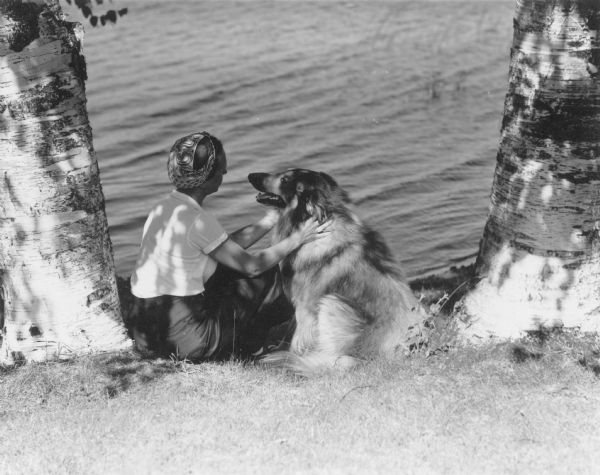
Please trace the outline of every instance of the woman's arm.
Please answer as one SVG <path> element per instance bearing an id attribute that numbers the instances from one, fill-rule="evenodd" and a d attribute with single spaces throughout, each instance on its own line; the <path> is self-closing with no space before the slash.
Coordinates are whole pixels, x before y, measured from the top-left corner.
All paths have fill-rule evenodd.
<path id="1" fill-rule="evenodd" d="M 238 244 L 230 238 L 208 254 L 218 262 L 251 278 L 257 276 L 277 264 L 287 255 L 304 243 L 309 242 L 323 235 L 330 223 L 319 225 L 315 219 L 310 219 L 298 230 L 286 238 L 271 247 L 252 253 L 247 252 Z"/>
<path id="2" fill-rule="evenodd" d="M 269 210 L 265 216 L 261 220 L 256 223 L 245 226 L 235 231 L 229 235 L 230 239 L 244 249 L 246 249 L 258 241 L 272 229 L 279 217 L 279 212 L 275 210 Z"/>

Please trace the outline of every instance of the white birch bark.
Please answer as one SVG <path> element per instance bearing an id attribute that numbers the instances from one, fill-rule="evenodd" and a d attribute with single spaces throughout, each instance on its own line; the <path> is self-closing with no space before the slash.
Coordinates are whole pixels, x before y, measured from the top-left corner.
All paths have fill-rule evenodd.
<path id="1" fill-rule="evenodd" d="M 509 91 L 506 98 L 503 125 L 491 198 L 490 212 L 481 244 L 476 269 L 481 279 L 464 300 L 464 309 L 471 318 L 468 336 L 518 337 L 525 331 L 555 326 L 573 327 L 596 332 L 600 329 L 600 85 L 598 73 L 600 66 L 600 2 L 584 0 L 517 0 L 509 78 Z"/>
<path id="2" fill-rule="evenodd" d="M 86 108 L 85 85 L 85 61 L 80 53 L 81 25 L 64 21 L 57 0 L 0 1 L 0 321 L 3 325 L 0 349 L 0 362 L 9 363 L 15 360 L 40 361 L 98 351 L 115 350 L 130 346 L 121 319 L 112 252 L 104 206 L 104 201 Z"/>

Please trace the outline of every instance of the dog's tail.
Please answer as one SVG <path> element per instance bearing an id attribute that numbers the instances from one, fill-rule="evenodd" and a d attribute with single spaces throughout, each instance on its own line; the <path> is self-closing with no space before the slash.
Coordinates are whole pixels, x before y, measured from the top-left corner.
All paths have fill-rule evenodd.
<path id="1" fill-rule="evenodd" d="M 328 370 L 345 370 L 356 366 L 360 360 L 353 356 L 357 349 L 357 343 L 365 327 L 365 321 L 352 306 L 349 302 L 336 295 L 327 295 L 320 300 L 317 318 L 314 348 L 301 354 L 291 351 L 278 351 L 267 355 L 260 361 L 265 365 L 285 369 L 297 374 L 306 376 Z"/>
<path id="2" fill-rule="evenodd" d="M 316 351 L 301 355 L 296 354 L 290 351 L 278 351 L 267 355 L 260 360 L 260 363 L 269 367 L 282 369 L 301 376 L 311 376 L 331 370 L 347 370 L 356 366 L 361 361 L 353 356 L 345 355 L 333 355 Z"/>

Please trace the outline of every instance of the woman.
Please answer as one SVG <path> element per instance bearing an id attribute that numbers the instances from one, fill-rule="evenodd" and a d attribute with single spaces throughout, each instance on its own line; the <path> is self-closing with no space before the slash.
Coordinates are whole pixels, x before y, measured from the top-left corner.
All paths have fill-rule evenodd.
<path id="1" fill-rule="evenodd" d="M 176 141 L 171 150 L 168 161 L 168 176 L 176 189 L 164 198 L 152 209 L 145 223 L 139 255 L 130 281 L 134 300 L 127 324 L 138 348 L 143 352 L 192 360 L 223 358 L 233 355 L 246 357 L 260 351 L 270 328 L 293 316 L 293 308 L 282 294 L 277 265 L 283 258 L 303 244 L 324 235 L 327 227 L 311 220 L 287 238 L 268 248 L 251 253 L 245 250 L 265 235 L 275 224 L 278 212 L 271 210 L 260 221 L 228 234 L 214 217 L 202 208 L 204 199 L 218 190 L 227 171 L 227 160 L 221 141 L 206 132 L 186 136 Z"/>

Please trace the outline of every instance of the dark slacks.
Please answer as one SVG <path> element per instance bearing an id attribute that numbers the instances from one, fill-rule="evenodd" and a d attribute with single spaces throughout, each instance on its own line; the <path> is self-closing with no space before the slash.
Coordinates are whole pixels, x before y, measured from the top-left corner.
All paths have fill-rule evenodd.
<path id="1" fill-rule="evenodd" d="M 151 298 L 135 298 L 125 323 L 138 349 L 145 354 L 167 357 L 172 356 L 193 361 L 211 359 L 223 359 L 233 356 L 245 358 L 253 354 L 266 344 L 269 333 L 277 325 L 281 326 L 292 319 L 294 314 L 293 307 L 282 292 L 279 268 L 274 268 L 255 278 L 250 279 L 218 263 L 216 271 L 205 284 L 205 291 L 201 294 L 183 297 L 167 295 Z"/>

